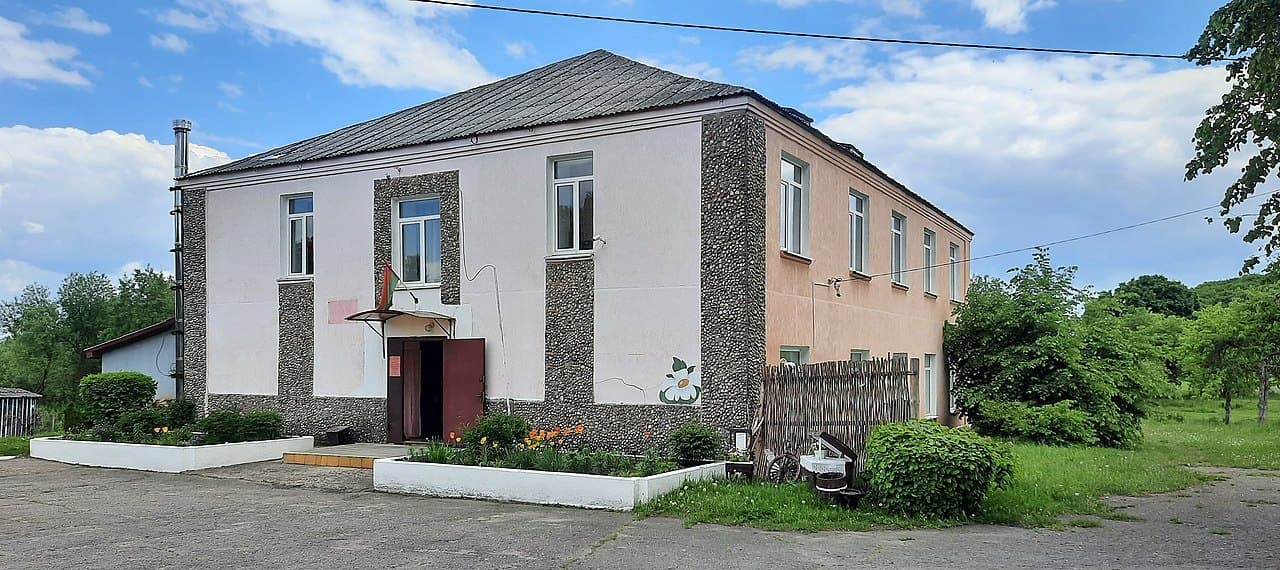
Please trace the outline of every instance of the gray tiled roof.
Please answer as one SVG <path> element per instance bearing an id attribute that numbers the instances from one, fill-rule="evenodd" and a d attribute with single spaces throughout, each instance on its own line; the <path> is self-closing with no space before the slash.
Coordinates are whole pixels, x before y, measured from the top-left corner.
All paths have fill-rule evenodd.
<path id="1" fill-rule="evenodd" d="M 331 158 L 435 142 L 465 138 L 475 135 L 660 108 L 753 93 L 750 89 L 687 77 L 646 65 L 604 50 L 598 50 L 371 120 L 195 173 L 190 177 Z"/>
<path id="2" fill-rule="evenodd" d="M 9 398 L 28 397 L 41 398 L 42 396 L 33 392 L 18 388 L 0 387 L 0 398 Z"/>

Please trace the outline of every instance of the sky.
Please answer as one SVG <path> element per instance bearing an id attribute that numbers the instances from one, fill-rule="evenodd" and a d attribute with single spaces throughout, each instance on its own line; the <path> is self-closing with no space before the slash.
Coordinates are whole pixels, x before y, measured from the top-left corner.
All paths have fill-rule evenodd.
<path id="1" fill-rule="evenodd" d="M 1227 90 L 1222 67 L 1197 67 L 1182 61 L 1066 56 L 793 39 L 736 33 L 666 29 L 427 5 L 404 0 L 0 0 L 0 299 L 11 298 L 30 282 L 55 286 L 68 272 L 100 271 L 114 276 L 143 265 L 171 271 L 172 118 L 192 119 L 192 166 L 198 169 L 283 145 L 598 48 L 687 75 L 747 86 L 784 105 L 800 108 L 833 138 L 860 146 L 868 159 L 975 231 L 974 257 L 1053 241 L 1217 204 L 1233 170 L 1185 183 L 1183 166 L 1192 155 L 1191 136 L 1204 111 Z M 1115 51 L 1183 53 L 1193 44 L 1218 1 L 1185 0 L 490 0 L 496 4 L 617 16 L 823 33 Z M 1054 264 L 1079 266 L 1079 282 L 1106 289 L 1140 274 L 1159 273 L 1191 284 L 1234 276 L 1255 248 L 1199 215 L 1051 248 Z M 1031 260 L 1025 253 L 974 262 L 974 273 L 1000 275 Z"/>

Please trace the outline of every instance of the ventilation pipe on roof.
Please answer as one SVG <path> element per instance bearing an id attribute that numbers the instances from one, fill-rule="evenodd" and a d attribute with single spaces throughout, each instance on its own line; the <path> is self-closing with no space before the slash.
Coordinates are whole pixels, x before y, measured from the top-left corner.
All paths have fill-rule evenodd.
<path id="1" fill-rule="evenodd" d="M 184 119 L 173 120 L 174 141 L 174 183 L 170 190 L 173 194 L 174 206 L 170 213 L 173 218 L 174 236 L 174 247 L 170 250 L 174 255 L 174 281 L 171 288 L 174 294 L 174 360 L 173 369 L 170 375 L 175 381 L 175 395 L 180 398 L 185 397 L 184 366 L 184 333 L 185 329 L 184 306 L 184 285 L 182 217 L 182 189 L 178 180 L 188 173 L 189 155 L 188 135 L 191 129 L 191 122 Z"/>

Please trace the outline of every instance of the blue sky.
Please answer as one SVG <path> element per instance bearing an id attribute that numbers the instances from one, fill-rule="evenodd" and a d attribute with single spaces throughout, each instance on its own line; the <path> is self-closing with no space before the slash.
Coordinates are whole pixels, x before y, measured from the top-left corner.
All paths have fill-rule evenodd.
<path id="1" fill-rule="evenodd" d="M 184 117 L 194 120 L 195 166 L 206 166 L 304 138 L 600 47 L 687 75 L 749 86 L 781 103 L 803 109 L 832 137 L 859 145 L 868 158 L 975 230 L 975 256 L 1077 235 L 1217 203 L 1228 177 L 1182 182 L 1192 131 L 1203 112 L 1225 90 L 1222 69 L 1198 68 L 1181 62 L 1014 54 L 951 49 L 894 47 L 713 32 L 695 32 L 427 6 L 403 0 L 286 0 L 66 1 L 0 0 L 0 297 L 10 297 L 29 281 L 54 284 L 69 271 L 97 270 L 112 274 L 141 264 L 170 270 L 167 178 L 171 174 L 170 119 Z M 1182 53 L 1194 42 L 1216 2 L 1145 0 L 731 0 L 699 2 L 656 0 L 502 0 L 511 5 L 633 17 L 818 32 L 1070 48 Z M 1080 281 L 1105 288 L 1142 273 L 1162 273 L 1190 283 L 1233 276 L 1252 248 L 1221 228 L 1193 217 L 1052 249 L 1055 263 L 1081 265 Z M 975 272 L 1001 273 L 1030 259 L 1025 254 L 978 262 Z"/>

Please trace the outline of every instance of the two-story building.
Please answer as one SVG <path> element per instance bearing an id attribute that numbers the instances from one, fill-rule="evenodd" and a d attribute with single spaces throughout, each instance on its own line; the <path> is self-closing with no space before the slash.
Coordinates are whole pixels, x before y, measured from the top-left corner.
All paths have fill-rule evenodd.
<path id="1" fill-rule="evenodd" d="M 598 50 L 388 115 L 179 178 L 182 220 L 184 391 L 206 408 L 279 409 L 293 432 L 318 433 L 332 426 L 352 426 L 363 441 L 435 438 L 474 420 L 481 408 L 521 414 L 541 426 L 585 424 L 595 443 L 634 450 L 685 421 L 700 421 L 725 429 L 749 427 L 763 366 L 785 360 L 817 361 L 903 354 L 922 360 L 922 414 L 947 413 L 941 334 L 953 304 L 963 299 L 971 231 L 872 165 L 851 145 L 837 143 L 814 128 L 808 118 L 749 89 L 681 76 Z M 385 274 L 399 281 L 385 308 L 377 305 Z"/>

